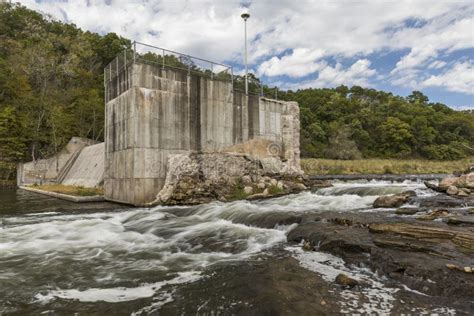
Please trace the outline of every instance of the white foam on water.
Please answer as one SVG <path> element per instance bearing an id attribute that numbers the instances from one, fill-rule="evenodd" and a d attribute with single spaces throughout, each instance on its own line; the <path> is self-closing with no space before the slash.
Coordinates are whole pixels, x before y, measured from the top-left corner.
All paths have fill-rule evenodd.
<path id="1" fill-rule="evenodd" d="M 44 304 L 58 298 L 76 300 L 83 302 L 97 302 L 102 301 L 114 303 L 134 300 L 138 299 L 151 297 L 159 290 L 166 285 L 173 285 L 194 282 L 201 278 L 200 273 L 195 271 L 180 272 L 177 277 L 169 280 L 152 283 L 145 283 L 137 287 L 129 288 L 125 287 L 105 288 L 92 288 L 81 291 L 76 289 L 60 289 L 47 292 L 49 293 L 43 294 L 39 293 L 35 295 L 35 301 Z"/>
<path id="2" fill-rule="evenodd" d="M 229 203 L 216 202 L 198 207 L 195 214 L 203 219 L 221 218 L 231 221 L 252 216 L 261 216 L 266 214 L 285 213 L 311 212 L 332 211 L 347 211 L 370 208 L 377 196 L 339 195 L 341 196 L 324 196 L 309 192 L 303 192 L 301 193 L 257 202 L 241 201 L 237 201 Z"/>
<path id="3" fill-rule="evenodd" d="M 412 312 L 416 315 L 420 315 L 441 316 L 453 316 L 457 314 L 457 312 L 455 309 L 446 307 L 440 307 L 432 309 L 423 308 L 419 307 L 416 307 L 411 309 L 411 313 Z"/>
<path id="4" fill-rule="evenodd" d="M 420 181 L 407 180 L 402 182 L 393 182 L 387 181 L 373 180 L 368 182 L 342 182 L 334 181 L 332 187 L 322 188 L 317 191 L 317 194 L 323 195 L 325 196 L 350 194 L 354 194 L 362 196 L 375 196 L 397 194 L 409 190 L 413 190 L 420 196 L 429 196 L 437 194 L 428 188 Z"/>
<path id="5" fill-rule="evenodd" d="M 27 216 L 39 216 L 50 215 L 61 214 L 57 212 L 40 212 L 38 213 L 29 213 L 24 215 Z"/>
<path id="6" fill-rule="evenodd" d="M 291 246 L 284 248 L 288 251 L 299 261 L 301 266 L 320 275 L 327 282 L 333 283 L 338 274 L 343 273 L 363 284 L 356 290 L 346 289 L 340 292 L 342 300 L 339 302 L 342 313 L 355 314 L 369 314 L 388 315 L 392 309 L 395 299 L 394 295 L 399 289 L 384 286 L 382 279 L 377 276 L 369 270 L 355 267 L 348 268 L 345 264 L 344 260 L 340 258 L 327 253 L 314 251 L 305 251 L 300 248 L 302 247 Z"/>

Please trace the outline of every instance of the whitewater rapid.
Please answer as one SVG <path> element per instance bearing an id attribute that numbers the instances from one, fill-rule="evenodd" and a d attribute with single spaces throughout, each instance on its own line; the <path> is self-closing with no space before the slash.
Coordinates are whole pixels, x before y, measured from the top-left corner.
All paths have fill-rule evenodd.
<path id="1" fill-rule="evenodd" d="M 172 299 L 172 294 L 166 288 L 196 281 L 206 276 L 205 269 L 214 264 L 229 261 L 245 260 L 285 245 L 287 232 L 296 225 L 276 225 L 264 228 L 253 224 L 269 220 L 281 214 L 317 213 L 323 211 L 345 212 L 356 211 L 374 211 L 371 204 L 379 195 L 396 193 L 407 190 L 416 190 L 421 194 L 432 194 L 419 182 L 391 183 L 374 181 L 362 183 L 336 183 L 333 187 L 322 189 L 315 193 L 307 192 L 257 202 L 239 201 L 228 203 L 217 202 L 193 207 L 157 207 L 149 209 L 139 208 L 116 210 L 93 213 L 36 212 L 1 217 L 0 237 L 0 300 L 9 304 L 0 304 L 0 312 L 14 312 L 18 303 L 33 304 L 43 304 L 73 300 L 81 302 L 105 302 L 114 303 L 154 297 L 156 308 Z"/>

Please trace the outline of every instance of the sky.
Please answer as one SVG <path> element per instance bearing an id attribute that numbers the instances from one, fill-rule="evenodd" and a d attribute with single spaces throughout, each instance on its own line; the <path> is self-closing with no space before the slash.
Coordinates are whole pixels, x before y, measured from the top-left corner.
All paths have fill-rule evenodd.
<path id="1" fill-rule="evenodd" d="M 334 87 L 343 84 L 348 86 L 357 85 L 388 91 L 403 96 L 409 95 L 414 90 L 419 90 L 426 94 L 432 102 L 441 102 L 458 109 L 474 109 L 474 1 L 418 0 L 278 0 L 270 1 L 196 0 L 192 1 L 168 0 L 99 0 L 95 1 L 21 0 L 22 4 L 60 20 L 75 24 L 82 29 L 101 33 L 114 32 L 127 38 L 195 56 L 232 65 L 235 73 L 243 74 L 244 30 L 243 21 L 240 16 L 243 11 L 248 11 L 250 17 L 247 22 L 248 36 L 249 69 L 262 79 L 265 84 L 283 89 Z"/>

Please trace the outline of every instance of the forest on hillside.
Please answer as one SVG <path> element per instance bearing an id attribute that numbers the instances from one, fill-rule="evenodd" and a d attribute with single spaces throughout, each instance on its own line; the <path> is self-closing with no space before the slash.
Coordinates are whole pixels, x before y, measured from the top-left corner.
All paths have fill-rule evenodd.
<path id="1" fill-rule="evenodd" d="M 102 35 L 82 30 L 72 24 L 67 24 L 17 4 L 0 3 L 0 178 L 12 177 L 16 162 L 34 160 L 48 156 L 60 150 L 73 135 L 103 141 L 104 108 L 103 68 L 122 50 L 131 47 L 131 41 L 114 33 Z M 474 135 L 474 113 L 470 111 L 456 111 L 443 104 L 430 102 L 426 96 L 416 91 L 406 98 L 389 93 L 355 86 L 351 88 L 342 86 L 332 89 L 305 89 L 294 91 L 278 91 L 279 98 L 297 101 L 301 108 L 301 141 L 302 155 L 306 157 L 323 157 L 341 159 L 352 159 L 364 157 L 415 157 L 440 160 L 458 159 L 472 154 Z M 259 79 L 252 75 L 250 89 L 258 91 Z M 243 77 L 236 77 L 237 88 L 243 86 Z M 273 94 L 272 90 L 265 86 L 264 92 Z"/>

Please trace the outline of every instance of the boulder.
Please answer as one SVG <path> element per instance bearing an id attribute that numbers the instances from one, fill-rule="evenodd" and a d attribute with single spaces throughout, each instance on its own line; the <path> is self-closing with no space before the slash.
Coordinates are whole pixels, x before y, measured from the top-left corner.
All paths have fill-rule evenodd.
<path id="1" fill-rule="evenodd" d="M 375 208 L 390 208 L 399 207 L 408 201 L 410 197 L 416 196 L 416 193 L 413 191 L 406 191 L 401 193 L 393 195 L 380 196 L 374 201 L 373 206 Z"/>
<path id="2" fill-rule="evenodd" d="M 262 190 L 265 189 L 265 183 L 264 182 L 260 182 L 257 184 L 257 188 L 262 189 Z"/>
<path id="3" fill-rule="evenodd" d="M 440 187 L 442 189 L 447 190 L 448 187 L 455 184 L 458 179 L 457 177 L 449 176 L 447 177 L 442 179 L 439 184 L 438 187 Z"/>
<path id="4" fill-rule="evenodd" d="M 296 183 L 296 185 L 295 185 L 298 190 L 305 190 L 308 188 L 302 183 Z"/>
<path id="5" fill-rule="evenodd" d="M 454 184 L 455 185 L 458 187 L 463 188 L 474 189 L 474 172 L 470 172 L 472 173 L 462 175 L 459 177 L 457 179 Z"/>
<path id="6" fill-rule="evenodd" d="M 358 285 L 359 283 L 358 281 L 346 275 L 346 274 L 341 273 L 336 276 L 335 281 L 337 284 L 349 287 L 353 287 Z"/>
<path id="7" fill-rule="evenodd" d="M 425 181 L 424 183 L 426 187 L 435 191 L 440 192 L 445 192 L 445 190 L 444 190 L 439 186 L 428 181 Z"/>
<path id="8" fill-rule="evenodd" d="M 474 216 L 456 216 L 448 219 L 447 224 L 454 225 L 460 225 L 465 226 L 463 225 L 470 226 L 474 226 Z"/>
<path id="9" fill-rule="evenodd" d="M 447 188 L 446 192 L 447 194 L 452 195 L 456 195 L 458 192 L 459 191 L 457 187 L 453 185 L 451 185 Z"/>
<path id="10" fill-rule="evenodd" d="M 416 218 L 419 220 L 433 220 L 441 217 L 445 217 L 449 216 L 449 212 L 448 210 L 438 209 L 440 210 L 435 210 L 425 215 L 419 216 Z"/>
<path id="11" fill-rule="evenodd" d="M 246 175 L 241 178 L 243 183 L 243 184 L 248 185 L 250 185 L 252 182 L 252 180 L 250 176 L 248 175 Z"/>
<path id="12" fill-rule="evenodd" d="M 243 190 L 244 190 L 245 194 L 250 195 L 253 193 L 253 188 L 250 186 L 245 186 Z"/>
<path id="13" fill-rule="evenodd" d="M 418 200 L 420 207 L 430 208 L 449 207 L 461 207 L 465 205 L 466 201 L 460 198 L 457 198 L 443 194 L 439 194 L 439 195 L 419 198 Z"/>

